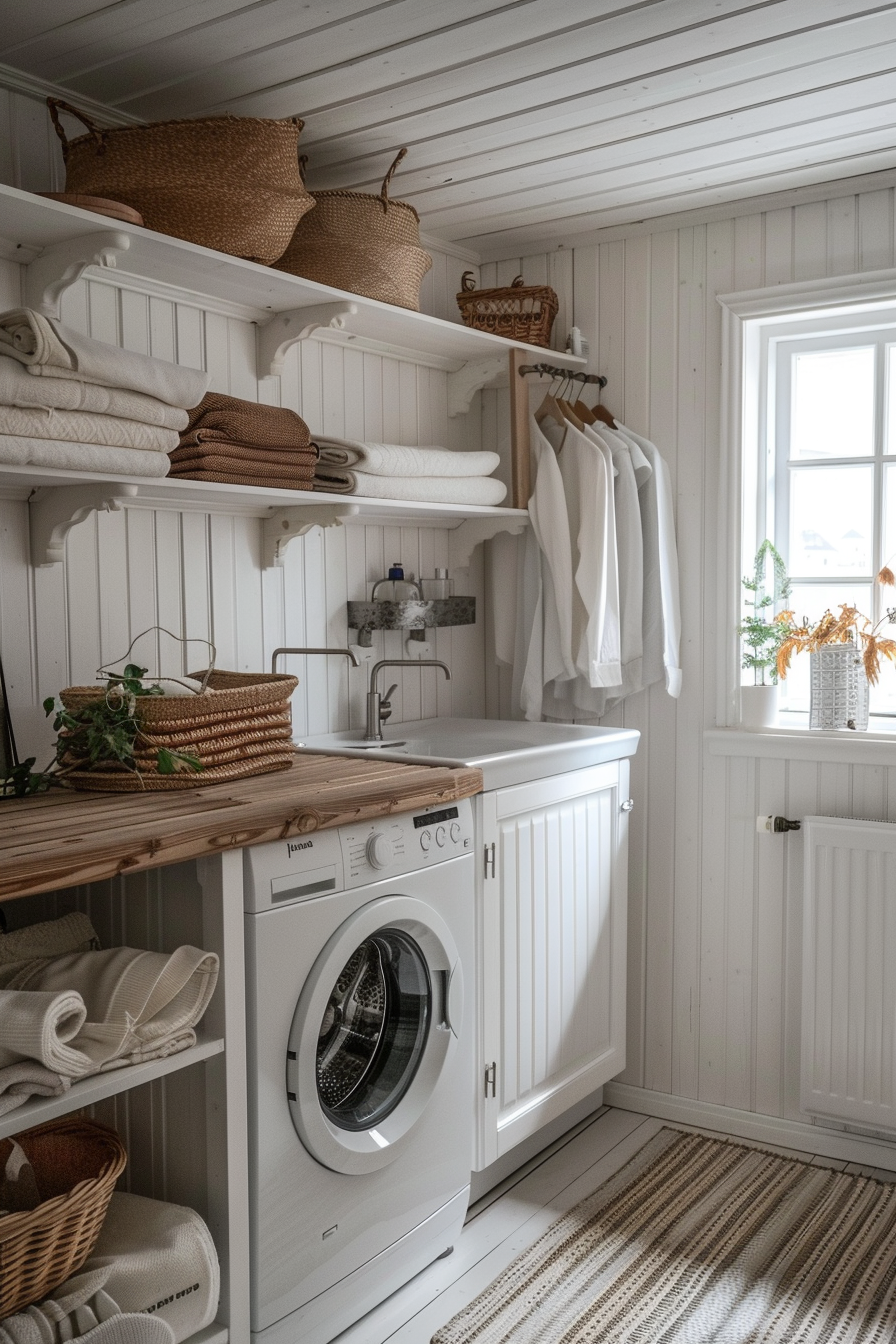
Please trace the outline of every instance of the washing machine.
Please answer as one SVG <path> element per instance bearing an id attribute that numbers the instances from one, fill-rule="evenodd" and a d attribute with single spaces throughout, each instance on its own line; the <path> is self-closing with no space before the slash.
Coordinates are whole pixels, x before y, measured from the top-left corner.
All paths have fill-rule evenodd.
<path id="1" fill-rule="evenodd" d="M 267 1344 L 325 1344 L 453 1246 L 462 1226 L 469 1197 L 473 1128 L 474 858 L 471 801 L 460 801 L 257 846 L 244 852 L 248 1030 L 252 1339 Z"/>

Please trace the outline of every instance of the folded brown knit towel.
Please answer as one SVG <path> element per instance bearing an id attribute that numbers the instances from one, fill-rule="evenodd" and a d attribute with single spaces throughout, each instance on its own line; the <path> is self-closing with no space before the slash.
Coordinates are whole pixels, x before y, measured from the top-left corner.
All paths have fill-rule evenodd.
<path id="1" fill-rule="evenodd" d="M 258 464 L 264 463 L 274 467 L 297 466 L 313 468 L 316 462 L 316 455 L 312 448 L 301 451 L 278 449 L 269 450 L 247 445 L 218 441 L 214 441 L 204 444 L 182 446 L 171 451 L 169 455 L 172 463 L 189 463 L 213 454 L 214 458 L 227 460 L 238 470 L 245 470 Z M 235 467 L 236 462 L 243 463 L 242 467 Z"/>
<path id="2" fill-rule="evenodd" d="M 189 411 L 189 422 L 181 437 L 181 446 L 219 440 L 270 448 L 307 449 L 312 441 L 308 427 L 298 414 L 288 409 L 259 404 L 217 393 L 207 393 L 198 406 Z"/>
<path id="3" fill-rule="evenodd" d="M 182 472 L 174 470 L 169 475 L 177 478 L 251 486 L 262 486 L 266 488 L 277 488 L 299 490 L 311 490 L 311 479 L 299 479 L 292 477 L 265 477 L 261 479 L 256 475 L 248 475 L 237 473 L 197 470 Z"/>
<path id="4" fill-rule="evenodd" d="M 191 457 L 178 459 L 172 453 L 170 475 L 191 475 L 197 471 L 220 471 L 239 474 L 260 483 L 269 481 L 273 478 L 293 478 L 308 482 L 314 477 L 315 465 L 313 461 L 299 459 L 292 462 L 275 463 L 268 461 L 256 461 L 254 456 L 233 457 L 221 456 L 214 452 L 215 445 L 210 445 L 211 451 L 201 452 Z"/>

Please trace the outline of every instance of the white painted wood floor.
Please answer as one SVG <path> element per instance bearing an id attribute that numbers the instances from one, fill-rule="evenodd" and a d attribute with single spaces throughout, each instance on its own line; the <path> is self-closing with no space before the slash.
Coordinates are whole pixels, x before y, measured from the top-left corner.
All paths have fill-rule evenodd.
<path id="1" fill-rule="evenodd" d="M 551 1224 L 610 1177 L 664 1126 L 724 1138 L 732 1136 L 606 1107 L 570 1131 L 472 1206 L 464 1230 L 451 1256 L 435 1263 L 332 1343 L 347 1344 L 429 1344 L 432 1334 L 487 1286 L 519 1253 L 535 1241 Z M 737 1142 L 854 1173 L 896 1182 L 896 1172 L 806 1154 L 797 1150 L 735 1138 Z"/>

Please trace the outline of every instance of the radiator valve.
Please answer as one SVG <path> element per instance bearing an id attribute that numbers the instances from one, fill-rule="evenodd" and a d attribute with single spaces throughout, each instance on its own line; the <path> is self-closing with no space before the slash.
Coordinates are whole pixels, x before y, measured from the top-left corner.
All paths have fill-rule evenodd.
<path id="1" fill-rule="evenodd" d="M 756 818 L 758 832 L 785 833 L 789 831 L 800 831 L 801 824 L 799 820 L 790 820 L 782 816 L 764 815 Z"/>

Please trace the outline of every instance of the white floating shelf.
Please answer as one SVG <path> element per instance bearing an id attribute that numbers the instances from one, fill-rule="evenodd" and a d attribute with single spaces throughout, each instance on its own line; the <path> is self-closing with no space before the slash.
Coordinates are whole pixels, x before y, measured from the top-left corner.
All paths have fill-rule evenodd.
<path id="1" fill-rule="evenodd" d="M 0 186 L 0 237 L 6 240 L 4 256 L 37 263 L 28 292 L 31 306 L 45 293 L 53 305 L 67 283 L 73 283 L 87 266 L 116 271 L 149 284 L 176 288 L 182 296 L 198 296 L 235 305 L 263 326 L 277 313 L 292 313 L 303 308 L 315 308 L 314 320 L 326 319 L 317 332 L 320 338 L 388 353 L 402 359 L 457 371 L 470 360 L 482 361 L 520 347 L 531 353 L 533 363 L 543 359 L 570 368 L 585 367 L 586 360 L 561 352 L 512 341 L 425 314 L 372 300 L 129 224 L 107 220 L 102 216 L 8 186 Z M 272 333 L 264 342 L 269 355 L 268 372 L 282 342 Z M 53 268 L 47 249 L 56 249 L 58 277 Z M 84 239 L 84 257 L 71 242 L 77 239 Z"/>
<path id="2" fill-rule="evenodd" d="M 195 1046 L 164 1058 L 93 1075 L 74 1083 L 63 1096 L 50 1098 L 34 1098 L 0 1118 L 0 1139 L 88 1106 L 129 1089 L 173 1073 L 224 1052 L 224 1039 L 211 1039 L 197 1042 Z"/>

